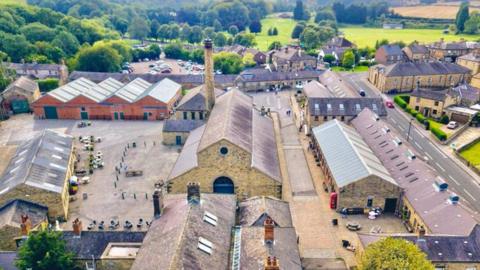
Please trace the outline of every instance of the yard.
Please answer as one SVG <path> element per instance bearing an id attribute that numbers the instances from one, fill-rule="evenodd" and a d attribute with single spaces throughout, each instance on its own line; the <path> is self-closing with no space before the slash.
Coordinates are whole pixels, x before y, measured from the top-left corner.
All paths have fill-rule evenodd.
<path id="1" fill-rule="evenodd" d="M 280 41 L 282 45 L 288 44 L 288 43 L 292 42 L 291 35 L 292 31 L 296 24 L 296 22 L 292 19 L 285 19 L 276 17 L 272 15 L 261 21 L 262 25 L 262 32 L 257 35 L 256 36 L 257 47 L 263 51 L 267 51 L 270 44 L 275 41 Z M 268 29 L 275 27 L 278 29 L 278 36 L 268 36 Z"/>
<path id="2" fill-rule="evenodd" d="M 444 131 L 447 136 L 447 138 L 451 136 L 454 132 L 454 130 L 448 129 L 445 124 L 443 124 L 433 119 L 429 118 L 430 126 L 430 128 L 436 128 L 441 130 Z"/>
<path id="3" fill-rule="evenodd" d="M 377 40 L 387 39 L 391 42 L 398 41 L 402 41 L 407 44 L 413 41 L 426 42 L 424 43 L 437 41 L 441 38 L 443 38 L 447 41 L 457 41 L 464 37 L 467 40 L 479 40 L 479 35 L 463 35 L 443 34 L 441 29 L 394 29 L 368 28 L 355 26 L 353 27 L 349 26 L 344 28 L 339 28 L 346 38 L 355 43 L 360 48 L 368 46 L 373 48 Z"/>
<path id="4" fill-rule="evenodd" d="M 369 67 L 367 66 L 355 66 L 355 68 L 353 70 L 338 66 L 334 66 L 333 68 L 332 66 L 332 71 L 339 72 L 364 72 L 368 71 Z"/>
<path id="5" fill-rule="evenodd" d="M 460 152 L 460 155 L 478 169 L 480 169 L 480 141 Z"/>

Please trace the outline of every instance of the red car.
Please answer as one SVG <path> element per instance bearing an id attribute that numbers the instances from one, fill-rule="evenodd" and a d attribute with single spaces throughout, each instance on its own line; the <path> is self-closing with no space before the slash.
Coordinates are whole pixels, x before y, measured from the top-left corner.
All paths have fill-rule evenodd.
<path id="1" fill-rule="evenodd" d="M 385 103 L 386 107 L 390 108 L 394 108 L 393 102 L 389 100 L 388 99 Z"/>

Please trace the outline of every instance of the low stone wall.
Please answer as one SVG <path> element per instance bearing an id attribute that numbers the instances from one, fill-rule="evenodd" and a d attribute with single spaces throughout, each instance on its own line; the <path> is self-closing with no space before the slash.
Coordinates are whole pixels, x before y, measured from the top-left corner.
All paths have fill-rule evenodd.
<path id="1" fill-rule="evenodd" d="M 461 152 L 466 149 L 475 144 L 480 142 L 480 137 L 465 145 L 460 148 L 455 150 L 454 152 L 458 159 L 461 161 L 470 168 L 478 175 L 480 175 L 480 170 L 474 166 L 471 165 L 469 161 L 464 158 L 464 157 L 460 155 L 460 151 Z"/>

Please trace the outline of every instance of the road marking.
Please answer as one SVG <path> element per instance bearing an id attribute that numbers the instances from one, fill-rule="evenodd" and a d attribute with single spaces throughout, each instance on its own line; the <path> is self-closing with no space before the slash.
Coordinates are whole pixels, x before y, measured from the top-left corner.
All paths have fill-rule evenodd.
<path id="1" fill-rule="evenodd" d="M 392 118 L 391 121 L 396 124 L 396 120 Z"/>
<path id="2" fill-rule="evenodd" d="M 429 158 L 433 160 L 432 156 L 426 152 L 425 153 Z"/>
<path id="3" fill-rule="evenodd" d="M 440 154 L 442 157 L 446 159 L 448 157 L 444 154 L 443 153 L 443 152 L 437 148 L 436 149 Z"/>
<path id="4" fill-rule="evenodd" d="M 448 175 L 452 181 L 453 181 L 458 185 L 460 185 L 460 183 L 454 178 L 450 175 Z"/>
<path id="5" fill-rule="evenodd" d="M 425 138 L 421 132 L 416 132 L 418 136 L 419 135 L 421 138 Z"/>
<path id="6" fill-rule="evenodd" d="M 471 194 L 465 189 L 463 189 L 465 193 L 469 196 L 475 201 L 477 201 L 476 198 L 474 198 L 472 194 Z"/>
<path id="7" fill-rule="evenodd" d="M 404 130 L 404 128 L 402 126 L 398 126 L 400 130 L 401 129 L 403 132 Z"/>
<path id="8" fill-rule="evenodd" d="M 436 163 L 437 167 L 439 167 L 442 171 L 446 172 L 446 170 L 440 165 L 438 165 L 440 164 L 436 162 L 435 165 Z"/>
<path id="9" fill-rule="evenodd" d="M 417 147 L 422 150 L 424 149 L 416 142 L 414 142 Z"/>

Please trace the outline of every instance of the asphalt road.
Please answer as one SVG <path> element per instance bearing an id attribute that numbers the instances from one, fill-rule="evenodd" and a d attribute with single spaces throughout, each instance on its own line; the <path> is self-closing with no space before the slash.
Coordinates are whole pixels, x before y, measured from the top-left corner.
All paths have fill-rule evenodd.
<path id="1" fill-rule="evenodd" d="M 413 124 L 410 128 L 409 142 L 416 151 L 421 154 L 428 164 L 434 168 L 440 176 L 442 176 L 449 185 L 449 188 L 459 195 L 466 205 L 476 212 L 480 212 L 480 183 L 460 166 L 451 157 L 447 155 L 435 145 L 435 142 L 433 142 L 419 131 Z M 388 116 L 385 120 L 402 135 L 404 139 L 407 139 L 410 119 L 396 109 L 388 109 Z M 363 89 L 369 97 L 381 96 L 385 99 L 387 95 L 381 95 L 377 89 L 365 81 L 365 73 L 356 73 L 343 76 L 345 80 L 355 87 Z"/>

